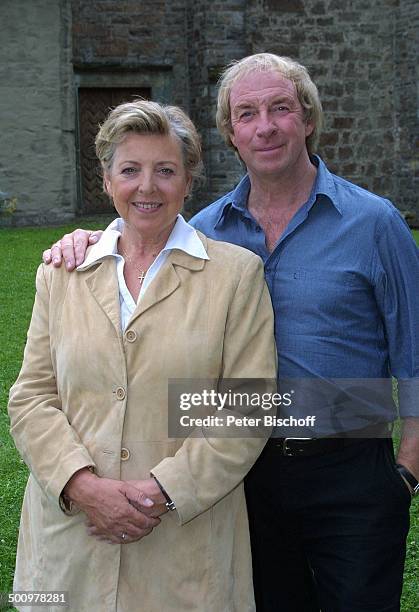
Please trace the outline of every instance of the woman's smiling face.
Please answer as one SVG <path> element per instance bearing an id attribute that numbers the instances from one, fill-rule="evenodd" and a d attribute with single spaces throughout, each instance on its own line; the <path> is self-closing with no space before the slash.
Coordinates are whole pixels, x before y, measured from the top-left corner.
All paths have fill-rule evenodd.
<path id="1" fill-rule="evenodd" d="M 180 142 L 174 135 L 139 134 L 133 132 L 128 134 L 116 148 L 111 167 L 103 176 L 107 193 L 112 197 L 116 210 L 124 220 L 127 230 L 136 232 L 141 236 L 152 238 L 170 234 L 190 188 L 191 178 L 186 171 Z"/>

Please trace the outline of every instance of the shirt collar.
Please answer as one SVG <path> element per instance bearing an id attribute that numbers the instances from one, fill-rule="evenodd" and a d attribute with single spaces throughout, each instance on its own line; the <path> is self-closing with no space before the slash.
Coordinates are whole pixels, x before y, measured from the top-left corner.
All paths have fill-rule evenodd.
<path id="1" fill-rule="evenodd" d="M 196 258 L 210 260 L 206 250 L 195 229 L 186 222 L 183 217 L 179 214 L 175 224 L 166 244 L 162 251 L 170 251 L 177 249 L 182 251 Z M 117 245 L 118 239 L 121 235 L 124 223 L 123 219 L 117 218 L 104 231 L 100 240 L 89 251 L 85 261 L 77 267 L 77 271 L 85 271 L 98 262 L 106 257 L 113 256 L 118 256 Z"/>
<path id="2" fill-rule="evenodd" d="M 320 157 L 316 155 L 312 155 L 311 160 L 317 168 L 317 176 L 309 199 L 314 203 L 318 196 L 325 196 L 337 210 L 342 215 L 342 210 L 337 197 L 335 185 L 332 175 Z M 247 173 L 240 181 L 234 190 L 227 196 L 218 216 L 214 227 L 222 225 L 228 213 L 232 209 L 236 209 L 242 215 L 246 217 L 250 217 L 247 208 L 247 203 L 251 185 L 249 176 Z"/>
<path id="3" fill-rule="evenodd" d="M 240 181 L 234 190 L 227 195 L 216 220 L 215 227 L 222 224 L 228 213 L 231 208 L 237 209 L 242 216 L 249 216 L 247 209 L 247 203 L 250 190 L 250 179 L 247 173 Z"/>
<path id="4" fill-rule="evenodd" d="M 342 208 L 337 196 L 334 177 L 320 157 L 316 155 L 312 155 L 311 160 L 317 168 L 317 175 L 313 191 L 316 200 L 318 196 L 325 196 L 342 216 Z"/>

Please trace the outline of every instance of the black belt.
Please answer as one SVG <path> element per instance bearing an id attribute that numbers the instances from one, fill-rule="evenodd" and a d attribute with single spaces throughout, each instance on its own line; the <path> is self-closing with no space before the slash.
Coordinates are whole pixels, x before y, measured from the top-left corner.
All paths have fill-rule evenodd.
<path id="1" fill-rule="evenodd" d="M 391 437 L 391 432 L 388 424 L 372 426 L 359 430 L 342 434 L 343 437 L 307 438 L 269 438 L 266 448 L 277 450 L 281 455 L 289 457 L 305 457 L 329 453 L 346 448 L 351 445 L 361 442 L 366 439 L 377 438 L 386 438 Z"/>

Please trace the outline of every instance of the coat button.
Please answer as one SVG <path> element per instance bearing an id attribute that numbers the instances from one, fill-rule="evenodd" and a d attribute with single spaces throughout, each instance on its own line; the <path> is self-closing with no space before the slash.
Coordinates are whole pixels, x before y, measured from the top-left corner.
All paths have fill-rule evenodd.
<path id="1" fill-rule="evenodd" d="M 118 400 L 122 400 L 126 397 L 126 393 L 124 388 L 122 387 L 117 387 L 116 392 L 116 396 Z"/>
<path id="2" fill-rule="evenodd" d="M 126 332 L 126 340 L 131 343 L 136 341 L 137 339 L 137 334 L 134 330 L 130 330 Z"/>
<path id="3" fill-rule="evenodd" d="M 130 457 L 130 453 L 129 449 L 125 448 L 123 448 L 121 449 L 121 453 L 120 455 L 121 461 L 127 461 Z"/>

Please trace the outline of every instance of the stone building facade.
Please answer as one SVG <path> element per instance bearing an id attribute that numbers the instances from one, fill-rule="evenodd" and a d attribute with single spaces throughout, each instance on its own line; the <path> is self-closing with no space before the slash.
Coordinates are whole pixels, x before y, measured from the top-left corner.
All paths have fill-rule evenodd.
<path id="1" fill-rule="evenodd" d="M 1 136 L 0 159 L 0 192 L 16 200 L 16 211 L 9 216 L 0 211 L 0 225 L 51 224 L 69 220 L 79 215 L 110 211 L 110 205 L 100 193 L 100 183 L 92 149 L 93 133 L 107 108 L 136 94 L 182 106 L 195 120 L 203 139 L 207 182 L 188 204 L 188 215 L 233 187 L 243 171 L 231 150 L 224 145 L 215 127 L 216 80 L 223 66 L 231 60 L 263 50 L 294 57 L 306 65 L 319 88 L 325 112 L 325 127 L 318 151 L 334 171 L 394 201 L 400 209 L 413 211 L 419 224 L 418 175 L 418 90 L 417 33 L 419 5 L 415 0 L 349 0 L 215 0 L 211 3 L 201 0 L 2 0 L 0 7 L 0 115 Z"/>

